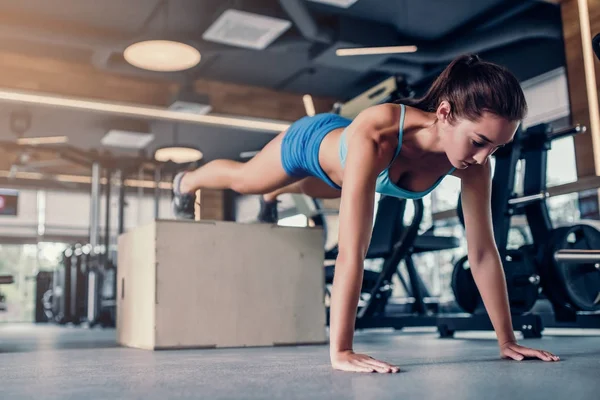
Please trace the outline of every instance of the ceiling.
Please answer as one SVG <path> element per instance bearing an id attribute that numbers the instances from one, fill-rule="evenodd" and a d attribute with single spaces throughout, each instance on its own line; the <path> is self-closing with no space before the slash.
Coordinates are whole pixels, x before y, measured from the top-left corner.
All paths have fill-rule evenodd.
<path id="1" fill-rule="evenodd" d="M 184 85 L 200 80 L 207 82 L 218 81 L 242 87 L 255 87 L 295 96 L 306 94 L 329 100 L 323 104 L 347 100 L 390 76 L 401 76 L 420 94 L 445 65 L 460 53 L 475 52 L 485 59 L 508 66 L 522 81 L 564 65 L 564 55 L 560 11 L 557 5 L 547 1 L 503 0 L 359 0 L 347 9 L 305 0 L 102 0 L 18 0 L 0 0 L 0 54 L 23 55 L 33 65 L 36 58 L 89 67 L 96 75 L 88 74 L 90 80 L 99 75 L 168 85 Z M 204 41 L 201 36 L 219 16 L 229 8 L 291 21 L 291 27 L 262 51 Z M 86 149 L 101 148 L 100 140 L 115 117 L 105 115 L 25 106 L 32 116 L 32 127 L 25 136 L 69 135 L 71 145 Z M 158 73 L 140 70 L 126 63 L 121 53 L 128 45 L 142 39 L 158 37 L 177 38 L 195 46 L 202 54 L 201 64 L 189 70 L 177 73 Z M 181 123 L 178 127 L 180 140 L 199 147 L 205 152 L 205 160 L 220 158 L 239 159 L 239 152 L 260 149 L 274 134 Z M 402 45 L 417 45 L 419 51 L 409 54 L 340 57 L 335 55 L 335 49 L 347 47 Z M 150 155 L 155 148 L 172 142 L 174 126 L 169 122 L 146 121 L 156 140 L 145 150 Z M 10 112 L 24 107 L 5 104 L 0 108 L 0 140 L 11 140 L 15 133 L 7 128 Z M 257 116 L 268 117 L 269 107 L 246 101 L 248 109 L 255 105 Z M 43 87 L 29 83 L 34 77 L 24 75 L 13 78 L 24 80 L 17 87 Z M 156 105 L 165 105 L 166 100 L 154 92 L 147 94 Z M 127 94 L 113 96 L 112 100 L 132 101 Z M 210 96 L 227 89 L 213 89 Z M 329 111 L 325 105 L 316 111 Z M 58 79 L 69 79 L 65 72 Z"/>

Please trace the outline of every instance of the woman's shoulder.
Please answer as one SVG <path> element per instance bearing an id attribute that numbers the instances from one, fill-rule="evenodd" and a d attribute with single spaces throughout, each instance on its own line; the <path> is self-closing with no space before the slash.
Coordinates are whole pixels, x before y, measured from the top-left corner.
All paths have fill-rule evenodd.
<path id="1" fill-rule="evenodd" d="M 388 136 L 396 138 L 401 124 L 404 130 L 410 130 L 411 128 L 421 126 L 428 118 L 422 110 L 411 106 L 397 103 L 383 103 L 369 107 L 361 112 L 355 119 L 355 125 L 360 125 L 364 130 L 375 132 L 376 130 L 383 139 Z"/>
<path id="2" fill-rule="evenodd" d="M 400 119 L 401 110 L 401 106 L 399 104 L 389 103 L 383 103 L 377 105 L 371 106 L 362 111 L 357 117 L 362 119 L 367 120 L 380 126 L 388 125 Z"/>

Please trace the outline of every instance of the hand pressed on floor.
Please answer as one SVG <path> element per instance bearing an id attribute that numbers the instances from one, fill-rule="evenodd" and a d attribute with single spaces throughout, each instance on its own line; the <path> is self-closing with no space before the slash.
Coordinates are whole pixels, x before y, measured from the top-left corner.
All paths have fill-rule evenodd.
<path id="1" fill-rule="evenodd" d="M 549 352 L 530 348 L 518 345 L 516 342 L 510 342 L 503 344 L 500 348 L 501 357 L 505 359 L 511 359 L 515 360 L 520 361 L 526 358 L 538 358 L 544 361 L 558 361 L 561 359 L 559 357 Z"/>
<path id="2" fill-rule="evenodd" d="M 334 369 L 349 372 L 365 372 L 370 373 L 374 372 L 383 373 L 396 373 L 400 371 L 399 367 L 390 364 L 382 361 L 377 360 L 365 354 L 357 354 L 350 350 L 341 352 L 331 356 L 331 364 Z"/>

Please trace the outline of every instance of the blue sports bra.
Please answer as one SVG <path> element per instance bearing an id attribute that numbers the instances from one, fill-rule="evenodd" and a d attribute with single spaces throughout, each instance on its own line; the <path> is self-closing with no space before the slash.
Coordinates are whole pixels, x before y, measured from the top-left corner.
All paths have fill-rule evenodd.
<path id="1" fill-rule="evenodd" d="M 405 115 L 405 105 L 401 104 L 401 116 L 399 126 L 398 146 L 393 159 L 388 165 L 378 176 L 376 182 L 376 192 L 386 195 L 408 199 L 416 199 L 424 197 L 437 187 L 447 175 L 452 173 L 456 168 L 453 168 L 445 175 L 439 178 L 435 184 L 427 190 L 420 192 L 415 192 L 404 189 L 396 185 L 389 177 L 389 168 L 397 157 L 400 152 L 402 145 L 403 131 Z M 347 152 L 347 127 L 343 132 L 340 141 L 339 154 L 342 167 L 345 167 L 345 163 Z"/>

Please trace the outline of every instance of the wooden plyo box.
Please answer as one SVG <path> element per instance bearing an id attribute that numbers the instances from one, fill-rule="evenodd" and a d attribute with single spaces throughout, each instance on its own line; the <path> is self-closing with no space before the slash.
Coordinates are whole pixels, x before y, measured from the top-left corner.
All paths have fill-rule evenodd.
<path id="1" fill-rule="evenodd" d="M 157 220 L 147 225 L 138 227 L 121 235 L 118 242 L 117 287 L 117 340 L 120 345 L 148 349 L 265 346 L 326 343 L 326 319 L 324 302 L 323 231 L 316 228 L 295 228 L 266 224 L 241 224 L 219 221 L 187 221 Z"/>

